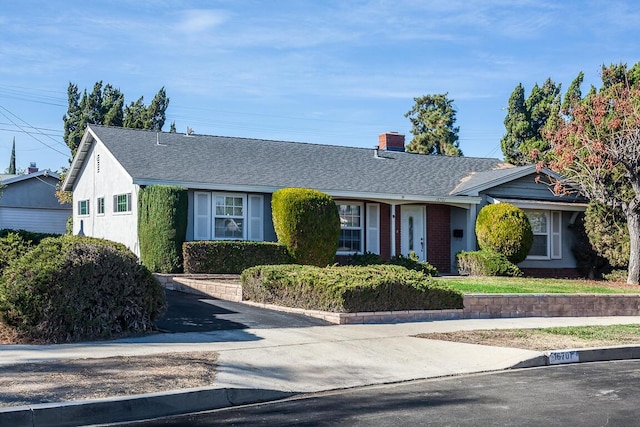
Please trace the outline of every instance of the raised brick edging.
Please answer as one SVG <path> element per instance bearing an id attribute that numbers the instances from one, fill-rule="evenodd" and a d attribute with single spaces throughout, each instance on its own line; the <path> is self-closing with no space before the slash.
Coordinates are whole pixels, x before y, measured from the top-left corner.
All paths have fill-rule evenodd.
<path id="1" fill-rule="evenodd" d="M 194 293 L 280 311 L 307 315 L 337 324 L 393 323 L 419 321 L 465 319 L 536 317 L 590 317 L 613 316 L 640 316 L 640 294 L 469 294 L 464 296 L 464 309 L 434 310 L 414 310 L 350 313 L 336 313 L 317 310 L 307 310 L 246 301 L 242 301 L 242 288 L 237 275 L 188 275 L 154 274 L 165 288 L 190 293 Z"/>

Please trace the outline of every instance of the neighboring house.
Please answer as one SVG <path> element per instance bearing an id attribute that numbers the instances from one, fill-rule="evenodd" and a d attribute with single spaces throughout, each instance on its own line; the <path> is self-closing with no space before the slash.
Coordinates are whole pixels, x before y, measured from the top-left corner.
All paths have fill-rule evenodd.
<path id="1" fill-rule="evenodd" d="M 59 182 L 59 175 L 48 170 L 39 171 L 33 164 L 26 174 L 14 175 L 0 175 L 1 183 L 4 187 L 0 199 L 0 229 L 22 229 L 34 232 L 65 234 L 66 222 L 72 214 L 72 207 L 68 204 L 60 204 L 55 195 L 56 186 Z"/>
<path id="2" fill-rule="evenodd" d="M 455 272 L 455 254 L 460 250 L 476 250 L 475 222 L 478 211 L 488 203 L 510 202 L 524 209 L 532 220 L 535 234 L 535 244 L 529 257 L 520 267 L 563 274 L 576 268 L 571 248 L 574 238 L 568 227 L 587 205 L 575 197 L 555 197 L 545 184 L 536 183 L 535 166 L 513 167 L 495 159 L 422 155 L 404 152 L 404 136 L 396 133 L 382 133 L 375 149 L 239 138 L 157 132 L 90 125 L 85 133 L 63 187 L 74 194 L 74 232 L 119 241 L 139 253 L 137 233 L 137 195 L 141 187 L 160 184 L 181 186 L 187 189 L 189 202 L 187 240 L 213 240 L 236 239 L 263 241 L 277 241 L 271 218 L 271 193 L 283 187 L 315 188 L 332 196 L 339 208 L 342 228 L 337 256 L 370 251 L 385 257 L 413 252 L 445 273 Z"/>

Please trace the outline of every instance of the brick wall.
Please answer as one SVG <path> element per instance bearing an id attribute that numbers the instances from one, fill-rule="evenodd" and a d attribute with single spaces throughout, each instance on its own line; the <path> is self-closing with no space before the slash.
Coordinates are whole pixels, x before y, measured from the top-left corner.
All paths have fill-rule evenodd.
<path id="1" fill-rule="evenodd" d="M 451 249 L 450 210 L 449 206 L 443 205 L 427 205 L 427 261 L 432 265 L 437 268 L 439 272 L 445 273 L 449 273 L 451 268 Z"/>
<path id="2" fill-rule="evenodd" d="M 383 259 L 391 259 L 391 245 L 390 247 L 391 238 L 390 236 L 391 230 L 390 205 L 381 203 L 380 206 L 380 254 Z"/>

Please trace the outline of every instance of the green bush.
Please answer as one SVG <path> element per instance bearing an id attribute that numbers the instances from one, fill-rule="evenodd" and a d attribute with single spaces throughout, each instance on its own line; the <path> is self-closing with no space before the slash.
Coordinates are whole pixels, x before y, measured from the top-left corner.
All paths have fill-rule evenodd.
<path id="1" fill-rule="evenodd" d="M 510 262 L 516 264 L 524 260 L 527 256 L 533 242 L 533 235 L 530 223 L 525 213 L 517 207 L 507 203 L 499 203 L 485 206 L 480 211 L 477 217 L 476 224 L 476 233 L 479 245 L 481 249 L 495 251 L 505 255 Z"/>
<path id="2" fill-rule="evenodd" d="M 26 240 L 18 233 L 10 232 L 4 237 L 0 237 L 0 275 L 6 267 L 12 262 L 31 250 L 34 246 L 31 242 Z"/>
<path id="3" fill-rule="evenodd" d="M 251 268 L 243 271 L 241 278 L 243 285 L 243 298 L 262 303 L 266 303 L 298 308 L 336 312 L 361 312 L 422 309 L 450 309 L 463 307 L 463 297 L 460 292 L 437 283 L 422 273 L 393 265 L 353 266 L 334 266 L 322 268 L 313 266 L 291 265 L 270 266 L 266 265 Z"/>
<path id="4" fill-rule="evenodd" d="M 291 258 L 285 246 L 276 243 L 268 242 L 236 241 L 195 241 L 183 243 L 184 265 L 184 272 L 189 274 L 204 273 L 217 273 L 240 274 L 244 269 L 258 265 L 269 264 L 288 264 L 292 262 Z"/>
<path id="5" fill-rule="evenodd" d="M 588 279 L 601 279 L 613 269 L 608 260 L 599 254 L 597 252 L 592 245 L 588 236 L 585 224 L 585 214 L 581 213 L 576 219 L 574 223 L 569 226 L 575 237 L 571 250 L 576 260 L 576 267 L 580 275 Z"/>
<path id="6" fill-rule="evenodd" d="M 33 232 L 22 229 L 2 229 L 0 232 L 0 238 L 6 237 L 10 234 L 15 234 L 19 236 L 25 241 L 32 242 L 30 243 L 34 245 L 38 245 L 43 239 L 51 237 L 59 237 L 61 234 L 53 233 L 47 233 Z"/>
<path id="7" fill-rule="evenodd" d="M 152 271 L 163 273 L 170 273 L 182 271 L 182 245 L 186 236 L 188 201 L 187 192 L 184 188 L 157 185 L 146 187 L 140 190 L 138 197 L 138 233 L 140 245 L 140 257 L 142 264 Z"/>
<path id="8" fill-rule="evenodd" d="M 588 206 L 584 216 L 584 222 L 589 241 L 594 251 L 608 261 L 611 267 L 618 269 L 628 267 L 630 254 L 630 239 L 625 215 L 620 208 L 616 208 L 606 207 L 598 203 L 592 202 Z"/>
<path id="9" fill-rule="evenodd" d="M 340 231 L 340 219 L 337 206 L 331 197 L 324 193 L 315 190 L 299 188 L 285 188 L 274 192 L 272 198 L 272 214 L 275 231 L 279 242 L 285 245 L 295 263 L 323 266 L 333 263 L 338 246 Z"/>
<path id="10" fill-rule="evenodd" d="M 65 235 L 61 237 L 45 239 L 35 248 L 8 266 L 4 271 L 0 285 L 0 320 L 30 339 L 47 342 L 70 342 L 84 340 L 103 339 L 150 331 L 154 328 L 154 321 L 165 309 L 164 291 L 148 269 L 138 263 L 136 256 L 123 245 L 95 238 Z"/>
<path id="11" fill-rule="evenodd" d="M 457 261 L 459 273 L 463 275 L 480 276 L 502 276 L 521 277 L 523 274 L 521 270 L 507 259 L 505 255 L 494 251 L 486 250 L 470 252 L 461 251 L 457 255 Z"/>
<path id="12" fill-rule="evenodd" d="M 349 257 L 348 264 L 355 266 L 380 265 L 386 264 L 399 265 L 411 270 L 413 270 L 421 272 L 428 276 L 437 276 L 438 272 L 437 269 L 427 262 L 418 260 L 417 257 L 405 257 L 402 255 L 395 256 L 388 260 L 383 259 L 380 255 L 370 252 L 366 252 L 362 254 L 354 254 Z"/>

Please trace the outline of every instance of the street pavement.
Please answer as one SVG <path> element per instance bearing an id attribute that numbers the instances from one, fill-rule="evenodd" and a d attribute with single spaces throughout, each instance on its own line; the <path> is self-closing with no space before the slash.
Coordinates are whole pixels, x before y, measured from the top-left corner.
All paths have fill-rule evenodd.
<path id="1" fill-rule="evenodd" d="M 56 345 L 22 345 L 0 346 L 0 365 L 79 358 L 144 355 L 169 352 L 214 351 L 219 353 L 219 363 L 214 387 L 95 401 L 37 405 L 0 410 L 0 425 L 75 425 L 104 423 L 148 418 L 278 399 L 296 394 L 508 369 L 514 367 L 539 366 L 550 362 L 544 352 L 422 339 L 413 337 L 421 333 L 484 329 L 532 328 L 540 327 L 639 323 L 640 317 L 532 318 L 454 320 L 372 325 L 316 325 L 316 321 L 282 313 L 266 313 L 254 307 L 254 316 L 265 316 L 267 326 L 252 324 L 256 319 L 249 313 L 243 321 L 241 313 L 248 307 L 244 304 L 225 302 L 222 316 L 237 316 L 221 320 L 234 323 L 233 328 L 224 330 L 211 326 L 211 330 L 154 334 L 149 336 L 102 342 Z M 584 360 L 638 358 L 639 347 L 593 352 Z M 205 304 L 216 306 L 220 302 L 205 298 Z M 173 324 L 190 324 L 177 316 Z M 162 325 L 170 330 L 170 321 Z"/>

